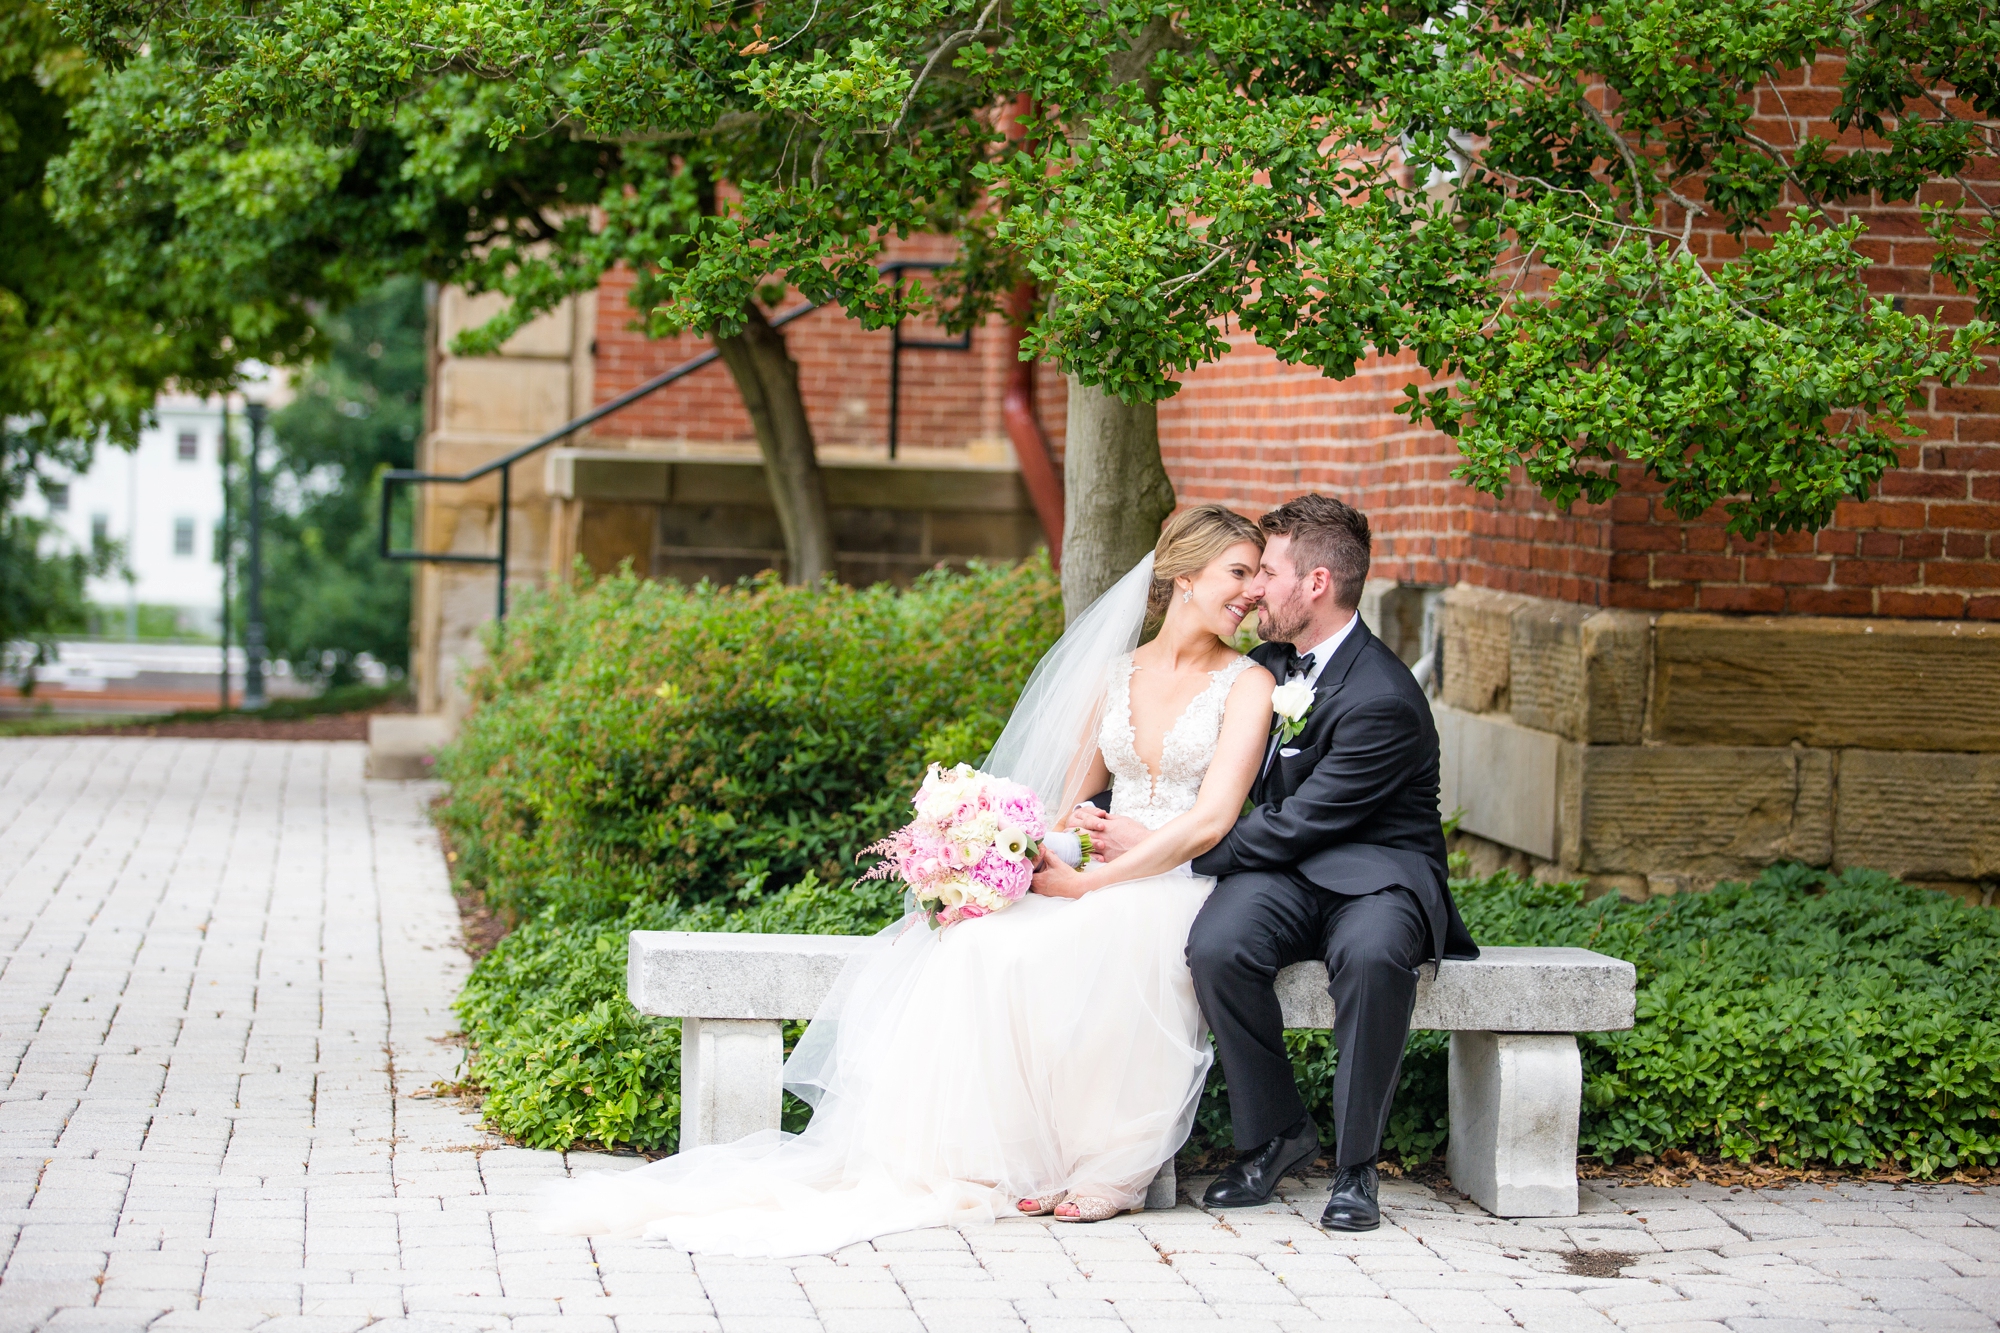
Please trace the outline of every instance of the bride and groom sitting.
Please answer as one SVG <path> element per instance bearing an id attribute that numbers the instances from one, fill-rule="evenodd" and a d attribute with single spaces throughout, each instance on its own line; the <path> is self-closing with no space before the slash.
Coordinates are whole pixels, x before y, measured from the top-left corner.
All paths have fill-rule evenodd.
<path id="1" fill-rule="evenodd" d="M 1366 518 L 1339 500 L 1308 494 L 1253 521 L 1211 504 L 1172 517 L 1152 554 L 1081 615 L 1038 666 L 984 769 L 1025 784 L 1090 838 L 1095 857 L 1078 868 L 1045 859 L 1030 894 L 1007 911 L 930 932 L 897 922 L 857 953 L 786 1064 L 785 1086 L 815 1107 L 808 1129 L 691 1150 L 638 1169 L 559 1181 L 545 1204 L 544 1226 L 560 1232 L 644 1234 L 692 1251 L 749 1255 L 809 1255 L 903 1229 L 988 1221 L 1011 1212 L 1086 1223 L 1138 1208 L 1155 1173 L 1185 1142 L 1212 1058 L 1205 1025 L 1224 1068 L 1238 1158 L 1205 1192 L 1205 1207 L 1266 1204 L 1284 1177 L 1320 1157 L 1323 1139 L 1293 1079 L 1274 982 L 1281 967 L 1316 958 L 1327 965 L 1339 1060 L 1331 1094 L 1334 1182 L 1321 1225 L 1356 1232 L 1379 1226 L 1376 1162 L 1398 1078 L 1422 962 L 1477 955 L 1449 894 L 1438 805 L 1439 747 L 1427 701 L 1408 670 L 1357 616 L 1371 546 Z M 1263 644 L 1246 657 L 1230 646 L 1245 615 L 1256 614 Z"/>

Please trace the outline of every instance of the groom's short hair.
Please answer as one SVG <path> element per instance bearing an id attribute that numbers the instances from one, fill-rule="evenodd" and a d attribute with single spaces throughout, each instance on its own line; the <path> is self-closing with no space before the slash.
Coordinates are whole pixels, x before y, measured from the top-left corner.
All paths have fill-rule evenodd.
<path id="1" fill-rule="evenodd" d="M 1310 494 L 1299 496 L 1263 515 L 1258 526 L 1268 535 L 1289 537 L 1289 552 L 1297 574 L 1304 575 L 1319 567 L 1330 572 L 1336 606 L 1351 610 L 1357 609 L 1370 565 L 1371 535 L 1366 517 L 1351 506 L 1333 497 Z"/>

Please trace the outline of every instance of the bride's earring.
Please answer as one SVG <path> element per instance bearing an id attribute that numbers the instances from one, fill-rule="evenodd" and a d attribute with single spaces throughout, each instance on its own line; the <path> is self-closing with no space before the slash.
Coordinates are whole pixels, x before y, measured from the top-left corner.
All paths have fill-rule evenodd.
<path id="1" fill-rule="evenodd" d="M 1184 604 L 1191 602 L 1192 596 L 1191 589 L 1187 590 L 1183 590 L 1183 595 L 1182 600 Z"/>

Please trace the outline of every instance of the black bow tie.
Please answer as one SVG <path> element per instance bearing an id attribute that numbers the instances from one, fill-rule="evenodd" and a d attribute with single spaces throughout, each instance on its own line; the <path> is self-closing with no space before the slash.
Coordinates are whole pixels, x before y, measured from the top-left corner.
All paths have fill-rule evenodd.
<path id="1" fill-rule="evenodd" d="M 1294 674 L 1305 676 L 1310 674 L 1315 664 L 1315 656 L 1311 653 L 1300 655 L 1294 651 L 1287 654 L 1286 665 L 1286 680 Z"/>

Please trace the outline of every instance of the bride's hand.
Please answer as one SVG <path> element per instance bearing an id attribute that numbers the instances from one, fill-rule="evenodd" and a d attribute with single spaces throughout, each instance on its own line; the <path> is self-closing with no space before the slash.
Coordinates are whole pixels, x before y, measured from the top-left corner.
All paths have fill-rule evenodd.
<path id="1" fill-rule="evenodd" d="M 1088 878 L 1056 857 L 1044 855 L 1031 883 L 1031 891 L 1046 896 L 1061 898 L 1077 898 L 1088 892 L 1091 886 Z"/>
<path id="2" fill-rule="evenodd" d="M 1087 831 L 1091 837 L 1093 857 L 1110 862 L 1129 851 L 1151 834 L 1144 824 L 1128 817 L 1107 814 L 1089 805 L 1076 807 L 1068 821 L 1070 827 Z"/>

